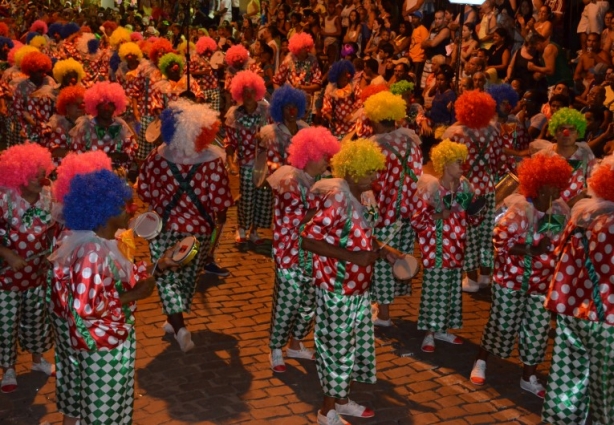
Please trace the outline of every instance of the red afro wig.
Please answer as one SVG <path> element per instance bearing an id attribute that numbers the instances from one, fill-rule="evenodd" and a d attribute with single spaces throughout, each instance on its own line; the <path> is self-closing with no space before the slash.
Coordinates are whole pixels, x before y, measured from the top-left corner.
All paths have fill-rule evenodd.
<path id="1" fill-rule="evenodd" d="M 118 26 L 118 24 L 112 21 L 104 21 L 102 25 L 105 29 L 106 30 L 114 31 Z"/>
<path id="2" fill-rule="evenodd" d="M 213 38 L 207 36 L 203 36 L 198 39 L 196 46 L 196 50 L 198 54 L 202 55 L 207 52 L 211 53 L 217 51 L 217 44 Z"/>
<path id="3" fill-rule="evenodd" d="M 47 74 L 51 72 L 52 67 L 52 63 L 50 58 L 46 55 L 40 52 L 32 52 L 27 54 L 24 58 L 21 63 L 21 71 L 25 74 L 29 76 L 36 72 L 40 72 L 41 71 Z"/>
<path id="4" fill-rule="evenodd" d="M 588 180 L 589 194 L 614 203 L 614 185 L 611 183 L 614 182 L 614 161 L 606 158 L 603 162 L 594 169 L 591 176 Z"/>
<path id="5" fill-rule="evenodd" d="M 53 183 L 52 192 L 54 199 L 63 204 L 64 197 L 68 194 L 70 188 L 70 184 L 72 180 L 76 175 L 88 173 L 105 169 L 111 171 L 112 167 L 111 159 L 102 151 L 91 151 L 84 153 L 79 153 L 71 152 L 63 159 L 57 170 L 57 180 Z"/>
<path id="6" fill-rule="evenodd" d="M 308 127 L 300 130 L 292 137 L 290 146 L 288 148 L 288 161 L 290 165 L 300 169 L 304 169 L 310 160 L 316 162 L 324 158 L 328 160 L 340 150 L 340 143 L 334 135 L 325 127 L 318 126 L 316 127 Z"/>
<path id="7" fill-rule="evenodd" d="M 59 94 L 56 101 L 56 109 L 58 113 L 63 116 L 67 113 L 66 107 L 71 104 L 84 102 L 83 101 L 86 91 L 84 87 L 80 85 L 76 85 L 62 89 Z"/>
<path id="8" fill-rule="evenodd" d="M 144 39 L 141 33 L 137 32 L 132 32 L 130 36 L 131 41 L 136 42 L 137 42 Z"/>
<path id="9" fill-rule="evenodd" d="M 229 48 L 226 53 L 225 60 L 228 65 L 235 68 L 240 68 L 244 66 L 247 62 L 249 55 L 248 51 L 243 45 L 238 44 Z"/>
<path id="10" fill-rule="evenodd" d="M 151 61 L 157 66 L 160 58 L 166 54 L 174 52 L 171 42 L 163 38 L 159 38 L 152 44 L 149 50 L 149 54 L 148 55 Z"/>
<path id="11" fill-rule="evenodd" d="M 115 107 L 114 116 L 118 116 L 124 113 L 127 105 L 127 100 L 124 90 L 120 84 L 103 81 L 95 84 L 90 88 L 86 90 L 84 97 L 86 114 L 94 116 L 98 116 L 97 106 L 102 103 L 113 103 Z"/>
<path id="12" fill-rule="evenodd" d="M 566 160 L 557 155 L 534 155 L 533 157 L 524 159 L 518 166 L 518 177 L 520 185 L 519 190 L 526 198 L 536 198 L 538 194 L 539 189 L 545 186 L 549 186 L 556 187 L 563 191 L 568 186 L 573 170 Z"/>
<path id="13" fill-rule="evenodd" d="M 54 166 L 51 154 L 49 150 L 37 144 L 31 143 L 25 143 L 27 144 L 15 145 L 0 153 L 0 169 L 3 171 L 0 174 L 0 187 L 5 187 L 16 190 L 21 194 L 21 188 L 28 185 L 30 181 L 36 177 L 40 169 L 44 169 L 47 176 L 53 170 Z"/>
<path id="14" fill-rule="evenodd" d="M 41 20 L 37 20 L 32 23 L 32 24 L 29 30 L 29 32 L 39 32 L 43 34 L 47 34 L 48 28 L 47 23 Z"/>
<path id="15" fill-rule="evenodd" d="M 312 36 L 306 33 L 302 32 L 303 33 L 297 33 L 292 36 L 289 40 L 288 45 L 290 52 L 294 55 L 298 55 L 303 49 L 307 49 L 309 51 L 313 50 L 314 45 L 314 41 Z"/>
<path id="16" fill-rule="evenodd" d="M 386 91 L 390 90 L 386 84 L 377 84 L 375 85 L 369 85 L 364 88 L 361 93 L 361 100 L 363 103 L 370 97 L 380 92 Z"/>
<path id="17" fill-rule="evenodd" d="M 0 22 L 0 36 L 4 37 L 8 37 L 9 33 L 9 28 L 7 24 L 3 22 Z"/>
<path id="18" fill-rule="evenodd" d="M 263 78 L 251 71 L 247 70 L 238 72 L 233 78 L 230 86 L 230 90 L 233 100 L 239 104 L 243 103 L 243 93 L 246 88 L 254 89 L 255 93 L 254 96 L 257 101 L 262 100 L 266 92 L 266 87 Z"/>
<path id="19" fill-rule="evenodd" d="M 464 126 L 474 129 L 478 129 L 486 127 L 494 117 L 496 113 L 496 101 L 487 93 L 474 90 L 463 93 L 456 101 L 454 105 L 457 119 Z"/>
<path id="20" fill-rule="evenodd" d="M 196 152 L 201 152 L 210 145 L 214 141 L 217 134 L 221 126 L 221 120 L 217 120 L 212 124 L 211 128 L 203 127 L 200 133 L 195 140 L 194 144 L 195 146 L 194 148 Z"/>

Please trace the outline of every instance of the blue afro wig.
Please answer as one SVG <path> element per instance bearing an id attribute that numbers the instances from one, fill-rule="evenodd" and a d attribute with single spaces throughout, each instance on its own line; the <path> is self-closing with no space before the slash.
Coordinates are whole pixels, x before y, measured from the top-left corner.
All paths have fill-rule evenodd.
<path id="1" fill-rule="evenodd" d="M 486 91 L 496 102 L 498 108 L 503 101 L 508 101 L 512 108 L 516 106 L 518 102 L 519 98 L 518 93 L 508 84 L 497 84 L 495 85 L 491 85 L 487 87 Z"/>
<path id="2" fill-rule="evenodd" d="M 71 182 L 69 191 L 64 200 L 63 212 L 67 228 L 74 230 L 95 230 L 106 224 L 109 219 L 121 214 L 126 203 L 132 199 L 132 191 L 125 181 L 109 170 L 101 170 L 94 172 L 75 176 Z"/>
<path id="3" fill-rule="evenodd" d="M 0 36 L 0 48 L 2 48 L 6 45 L 10 49 L 11 49 L 15 46 L 11 38 L 5 37 Z"/>
<path id="4" fill-rule="evenodd" d="M 181 112 L 180 110 L 172 108 L 167 108 L 163 110 L 160 116 L 161 124 L 161 133 L 163 141 L 167 144 L 170 144 L 173 139 L 175 133 L 177 128 L 176 124 L 177 122 L 178 116 Z"/>
<path id="5" fill-rule="evenodd" d="M 299 119 L 304 116 L 306 107 L 306 97 L 303 91 L 295 88 L 288 84 L 285 85 L 275 90 L 273 93 L 270 105 L 269 112 L 274 121 L 278 123 L 283 122 L 283 108 L 288 105 L 294 105 L 298 110 L 297 116 Z"/>
<path id="6" fill-rule="evenodd" d="M 63 25 L 61 35 L 63 39 L 65 39 L 76 33 L 80 31 L 80 27 L 77 23 L 71 22 L 70 23 Z"/>
<path id="7" fill-rule="evenodd" d="M 121 62 L 121 59 L 117 51 L 115 51 L 110 58 L 109 62 L 110 68 L 114 71 L 112 72 L 116 72 Z M 96 40 L 90 40 L 90 42 L 93 41 L 98 41 Z M 88 49 L 89 47 L 89 41 L 88 43 Z"/>
<path id="8" fill-rule="evenodd" d="M 328 78 L 329 82 L 333 83 L 337 83 L 338 80 L 341 75 L 346 72 L 350 73 L 351 78 L 355 75 L 355 69 L 353 65 L 350 61 L 346 60 L 341 60 L 334 63 L 330 68 L 328 72 Z"/>
<path id="9" fill-rule="evenodd" d="M 92 39 L 87 42 L 88 53 L 93 54 L 97 52 L 99 48 L 100 42 L 100 40 L 98 39 Z M 113 53 L 116 55 L 117 55 L 117 53 Z"/>
<path id="10" fill-rule="evenodd" d="M 26 44 L 28 45 L 33 38 L 40 35 L 38 32 L 28 32 L 26 36 Z"/>
<path id="11" fill-rule="evenodd" d="M 63 34 L 63 24 L 59 23 L 60 22 L 56 22 L 49 25 L 47 34 L 50 38 L 54 39 L 55 35 L 59 35 L 61 38 Z"/>

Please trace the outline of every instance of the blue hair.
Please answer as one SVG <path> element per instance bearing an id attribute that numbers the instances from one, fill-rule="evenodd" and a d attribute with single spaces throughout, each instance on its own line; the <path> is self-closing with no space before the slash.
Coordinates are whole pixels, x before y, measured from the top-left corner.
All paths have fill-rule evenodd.
<path id="1" fill-rule="evenodd" d="M 126 202 L 132 199 L 132 190 L 124 180 L 109 170 L 100 170 L 95 172 L 75 176 L 71 182 L 69 191 L 64 200 L 63 212 L 67 228 L 74 230 L 94 230 L 106 224 L 109 219 L 121 214 Z"/>
<path id="2" fill-rule="evenodd" d="M 29 44 L 31 40 L 35 37 L 41 35 L 37 32 L 28 32 L 26 36 L 26 44 Z"/>
<path id="3" fill-rule="evenodd" d="M 507 101 L 509 102 L 510 106 L 515 107 L 519 101 L 519 97 L 517 92 L 508 84 L 498 84 L 494 85 L 491 85 L 486 88 L 486 91 L 496 102 L 498 108 L 502 102 Z"/>
<path id="4" fill-rule="evenodd" d="M 49 25 L 47 35 L 51 38 L 52 38 L 57 34 L 61 36 L 59 37 L 62 37 L 63 31 L 63 25 L 60 23 L 56 22 Z"/>
<path id="5" fill-rule="evenodd" d="M 61 35 L 63 39 L 65 39 L 76 33 L 80 31 L 80 26 L 74 22 L 70 22 L 70 23 L 63 25 Z"/>
<path id="6" fill-rule="evenodd" d="M 167 108 L 163 110 L 160 116 L 161 124 L 161 133 L 163 141 L 167 144 L 170 144 L 174 136 L 177 127 L 176 126 L 178 115 L 181 113 L 177 110 L 172 108 Z"/>
<path id="7" fill-rule="evenodd" d="M 329 82 L 333 83 L 337 83 L 338 80 L 341 75 L 346 72 L 350 73 L 352 78 L 355 74 L 355 69 L 353 65 L 350 61 L 346 60 L 341 60 L 334 63 L 330 68 L 328 72 L 328 78 Z"/>
<path id="8" fill-rule="evenodd" d="M 88 53 L 93 54 L 97 52 L 99 48 L 100 42 L 98 39 L 92 39 L 87 42 Z"/>
<path id="9" fill-rule="evenodd" d="M 121 62 L 121 58 L 116 50 L 112 55 L 109 61 L 110 68 L 115 72 L 116 72 Z M 98 41 L 96 40 L 90 40 L 88 43 L 88 49 L 89 47 L 89 43 L 93 41 Z"/>
<path id="10" fill-rule="evenodd" d="M 0 36 L 0 48 L 4 47 L 6 44 L 10 50 L 11 49 L 15 46 L 14 45 L 13 41 L 9 38 Z"/>
<path id="11" fill-rule="evenodd" d="M 283 121 L 283 108 L 288 105 L 294 105 L 298 110 L 298 117 L 300 118 L 304 116 L 306 107 L 306 98 L 305 93 L 301 90 L 293 88 L 290 84 L 285 84 L 285 85 L 277 89 L 273 92 L 272 98 L 270 103 L 269 112 L 274 121 L 279 123 Z"/>

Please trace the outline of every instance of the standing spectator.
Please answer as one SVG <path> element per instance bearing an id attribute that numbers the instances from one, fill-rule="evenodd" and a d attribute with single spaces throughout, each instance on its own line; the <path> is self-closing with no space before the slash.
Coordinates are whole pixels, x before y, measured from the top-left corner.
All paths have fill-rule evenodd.
<path id="1" fill-rule="evenodd" d="M 546 38 L 539 34 L 533 34 L 529 39 L 529 43 L 530 47 L 535 49 L 541 56 L 543 65 L 540 66 L 530 62 L 526 65 L 529 71 L 543 75 L 549 89 L 558 83 L 564 83 L 571 87 L 573 76 L 561 47 L 557 44 L 553 42 L 549 42 Z M 533 75 L 539 79 L 540 75 Z"/>
<path id="2" fill-rule="evenodd" d="M 416 77 L 416 83 L 420 84 L 426 59 L 425 51 L 421 44 L 429 38 L 429 32 L 422 22 L 423 14 L 419 11 L 415 11 L 409 14 L 413 28 L 408 54 L 412 64 L 412 70 Z"/>
<path id="3" fill-rule="evenodd" d="M 397 35 L 394 39 L 391 44 L 393 45 L 396 58 L 404 57 L 408 55 L 408 49 L 410 45 L 411 40 L 412 28 L 408 22 L 401 22 L 399 26 L 399 31 Z"/>
<path id="4" fill-rule="evenodd" d="M 600 35 L 604 29 L 604 15 L 610 7 L 609 2 L 604 0 L 583 0 L 584 6 L 580 21 L 578 24 L 577 31 L 580 37 L 582 52 L 590 51 L 590 47 L 587 43 L 587 37 L 593 32 L 599 36 L 598 47 L 600 46 Z"/>
<path id="5" fill-rule="evenodd" d="M 426 81 L 431 73 L 433 72 L 431 59 L 437 55 L 447 56 L 446 47 L 450 41 L 450 32 L 445 23 L 443 11 L 440 10 L 435 13 L 434 20 L 430 30 L 428 39 L 422 42 L 421 47 L 426 51 L 426 59 L 420 83 L 420 86 L 424 89 L 426 89 Z"/>
<path id="6" fill-rule="evenodd" d="M 341 20 L 336 12 L 336 5 L 334 1 L 329 1 L 327 7 L 327 13 L 324 19 L 324 26 L 321 32 L 324 37 L 324 51 L 328 58 L 329 65 L 331 65 L 337 60 L 339 53 L 339 43 L 342 32 Z"/>
<path id="7" fill-rule="evenodd" d="M 492 3 L 492 0 L 486 0 L 482 5 L 480 10 L 482 17 L 479 28 L 478 36 L 480 43 L 480 47 L 486 49 L 490 48 L 492 44 L 493 33 L 497 27 L 496 18 Z"/>
<path id="8" fill-rule="evenodd" d="M 597 33 L 589 33 L 585 41 L 586 51 L 582 52 L 579 58 L 573 77 L 577 92 L 582 93 L 585 88 L 585 80 L 590 69 L 601 63 L 606 67 L 610 65 L 611 61 L 609 52 L 602 50 L 600 46 L 600 35 Z"/>

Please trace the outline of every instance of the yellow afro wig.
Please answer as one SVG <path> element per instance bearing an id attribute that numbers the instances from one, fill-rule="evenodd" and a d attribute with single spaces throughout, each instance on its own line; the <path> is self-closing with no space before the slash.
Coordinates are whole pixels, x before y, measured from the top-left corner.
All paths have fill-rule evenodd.
<path id="1" fill-rule="evenodd" d="M 343 178 L 350 176 L 354 179 L 358 179 L 385 168 L 385 156 L 377 142 L 367 139 L 362 138 L 352 141 L 347 141 L 342 143 L 340 151 L 331 158 L 331 164 L 334 177 Z"/>
<path id="2" fill-rule="evenodd" d="M 131 31 L 123 27 L 119 27 L 114 30 L 109 38 L 109 43 L 113 48 L 117 48 L 121 44 L 125 42 L 131 42 Z"/>
<path id="3" fill-rule="evenodd" d="M 406 113 L 406 103 L 402 98 L 387 91 L 383 91 L 375 94 L 367 99 L 364 104 L 364 110 L 368 119 L 374 122 L 389 121 L 398 121 L 405 117 Z"/>
<path id="4" fill-rule="evenodd" d="M 57 83 L 61 84 L 62 80 L 66 74 L 72 71 L 76 71 L 78 82 L 80 82 L 85 76 L 85 72 L 81 63 L 74 59 L 70 58 L 65 60 L 60 60 L 56 62 L 53 68 L 53 76 Z"/>
<path id="5" fill-rule="evenodd" d="M 29 45 L 35 47 L 39 49 L 47 44 L 47 41 L 45 37 L 41 35 L 40 35 L 33 37 L 28 44 Z"/>
<path id="6" fill-rule="evenodd" d="M 143 53 L 138 45 L 134 42 L 127 42 L 120 45 L 118 53 L 121 59 L 121 60 L 125 60 L 128 55 L 132 55 L 136 56 L 139 60 L 143 58 Z"/>
<path id="7" fill-rule="evenodd" d="M 21 63 L 26 55 L 33 52 L 39 52 L 39 49 L 35 47 L 31 46 L 24 46 L 17 50 L 14 57 L 15 63 L 15 65 L 19 68 L 21 68 Z"/>
<path id="8" fill-rule="evenodd" d="M 468 156 L 468 148 L 464 144 L 453 142 L 448 139 L 447 138 L 432 148 L 430 156 L 432 161 L 435 172 L 439 176 L 443 175 L 445 166 L 460 159 L 464 162 Z"/>
<path id="9" fill-rule="evenodd" d="M 180 54 L 185 55 L 186 53 L 186 41 L 184 40 L 178 45 L 177 49 Z M 196 52 L 196 47 L 195 43 L 191 42 L 190 43 L 190 53 L 192 53 Z"/>

